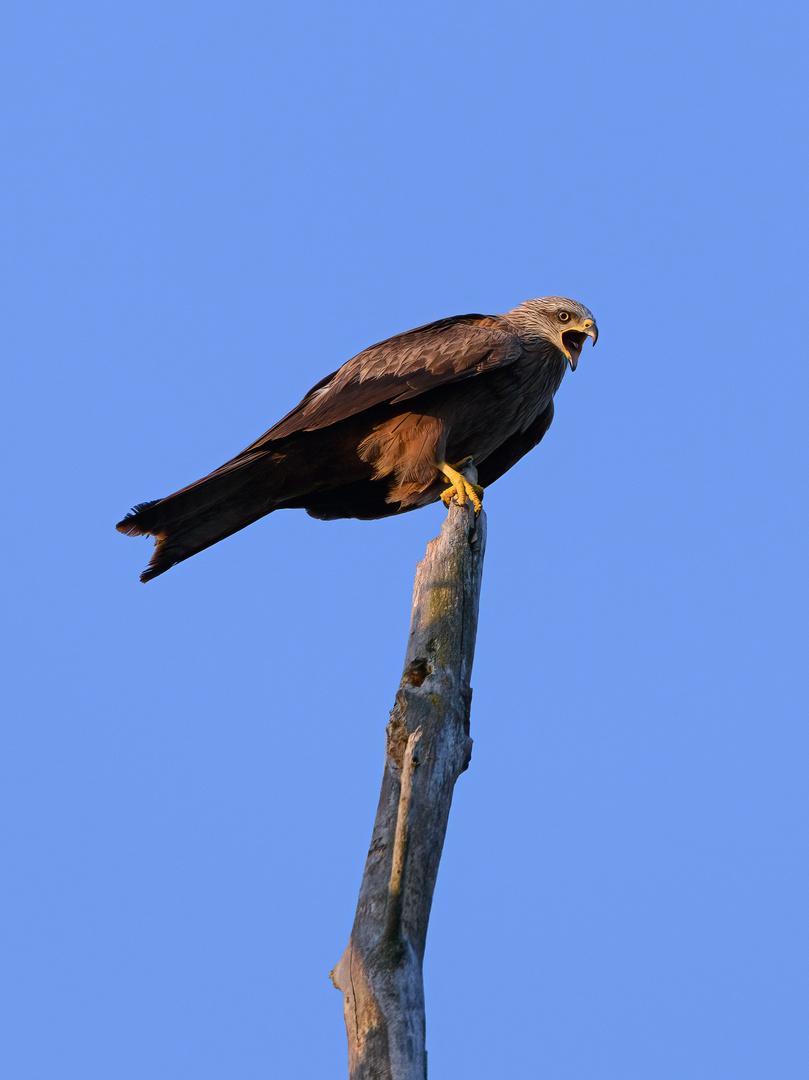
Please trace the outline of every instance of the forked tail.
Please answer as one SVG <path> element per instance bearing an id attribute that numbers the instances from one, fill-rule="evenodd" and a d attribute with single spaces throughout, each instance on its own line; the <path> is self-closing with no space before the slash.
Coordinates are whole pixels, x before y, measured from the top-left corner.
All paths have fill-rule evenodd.
<path id="1" fill-rule="evenodd" d="M 155 550 L 147 568 L 139 577 L 142 582 L 148 581 L 195 554 L 245 527 L 276 508 L 277 484 L 273 483 L 274 467 L 281 456 L 262 453 L 235 459 L 208 476 L 165 498 L 137 505 L 116 527 L 120 533 L 131 536 L 152 535 L 156 540 Z"/>

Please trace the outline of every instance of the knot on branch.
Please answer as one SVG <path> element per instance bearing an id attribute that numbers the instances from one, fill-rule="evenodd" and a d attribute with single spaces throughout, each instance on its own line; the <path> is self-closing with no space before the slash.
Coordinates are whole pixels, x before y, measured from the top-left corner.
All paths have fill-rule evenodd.
<path id="1" fill-rule="evenodd" d="M 426 657 L 419 657 L 414 660 L 406 667 L 402 677 L 402 683 L 408 683 L 413 686 L 421 686 L 424 681 L 432 672 L 433 668 Z"/>

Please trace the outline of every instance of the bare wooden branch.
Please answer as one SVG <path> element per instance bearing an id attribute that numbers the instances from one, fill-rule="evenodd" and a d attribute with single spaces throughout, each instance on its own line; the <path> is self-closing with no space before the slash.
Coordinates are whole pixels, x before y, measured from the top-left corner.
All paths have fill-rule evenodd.
<path id="1" fill-rule="evenodd" d="M 460 508 L 453 501 L 439 537 L 431 541 L 416 573 L 410 633 L 402 679 L 387 729 L 386 757 L 378 809 L 351 936 L 343 956 L 331 974 L 335 987 L 342 991 L 347 1032 L 350 1080 L 426 1080 L 425 1020 L 422 969 L 429 916 L 455 782 L 469 764 L 473 740 L 469 737 L 470 681 L 474 652 L 486 531 L 485 512 L 476 519 L 469 505 Z M 463 472 L 474 483 L 477 478 L 470 465 Z"/>

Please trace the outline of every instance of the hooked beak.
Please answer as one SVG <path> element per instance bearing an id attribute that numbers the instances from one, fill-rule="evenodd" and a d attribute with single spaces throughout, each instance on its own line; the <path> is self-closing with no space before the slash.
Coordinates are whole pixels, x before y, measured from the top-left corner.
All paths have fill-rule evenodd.
<path id="1" fill-rule="evenodd" d="M 598 330 L 594 320 L 588 319 L 582 322 L 581 329 L 565 331 L 562 335 L 562 341 L 564 350 L 569 362 L 571 370 L 575 371 L 584 342 L 587 337 L 591 338 L 594 346 L 598 338 Z"/>

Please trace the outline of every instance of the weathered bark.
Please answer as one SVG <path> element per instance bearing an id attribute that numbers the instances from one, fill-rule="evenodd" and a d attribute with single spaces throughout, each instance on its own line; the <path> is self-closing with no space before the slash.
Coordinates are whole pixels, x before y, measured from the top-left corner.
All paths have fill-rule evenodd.
<path id="1" fill-rule="evenodd" d="M 468 505 L 460 509 L 453 501 L 439 537 L 430 542 L 416 575 L 410 633 L 404 671 L 387 731 L 386 759 L 377 814 L 349 944 L 331 976 L 343 996 L 347 1031 L 350 1080 L 426 1080 L 425 1018 L 422 967 L 429 916 L 455 781 L 468 766 L 473 742 L 469 736 L 470 688 L 486 532 L 485 512 L 476 519 Z M 468 467 L 464 474 L 476 480 Z"/>

